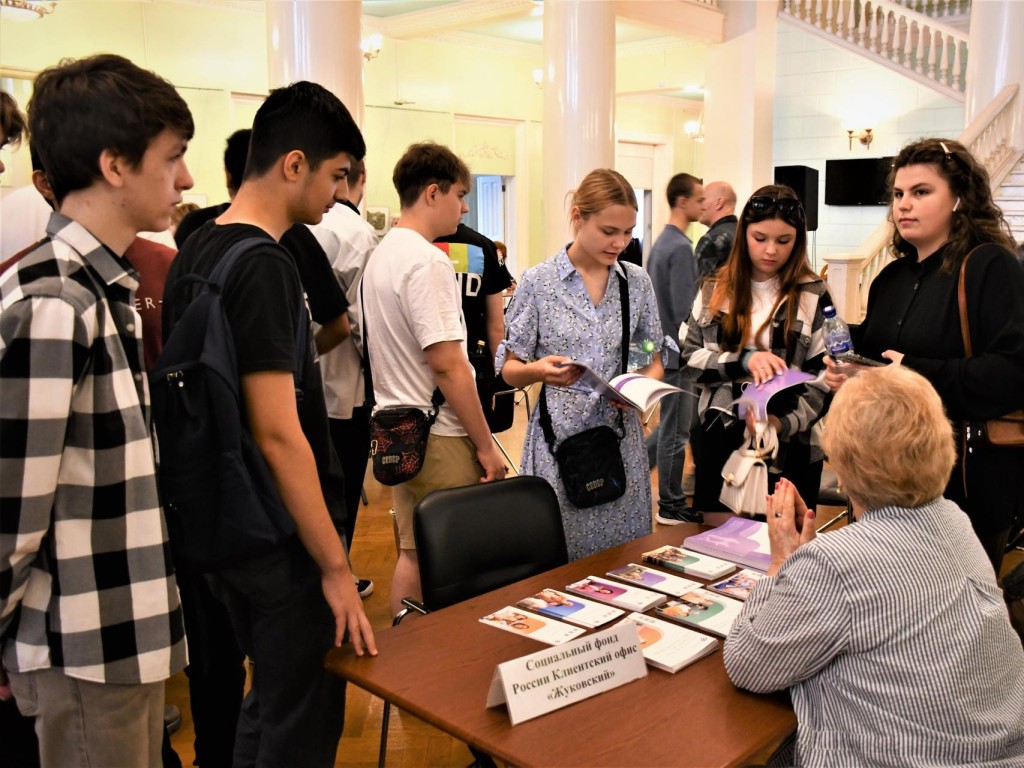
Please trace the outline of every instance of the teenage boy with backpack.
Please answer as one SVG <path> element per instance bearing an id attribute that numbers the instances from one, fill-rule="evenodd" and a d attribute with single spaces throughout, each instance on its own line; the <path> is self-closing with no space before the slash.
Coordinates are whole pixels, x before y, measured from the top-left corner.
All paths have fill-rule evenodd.
<path id="1" fill-rule="evenodd" d="M 48 68 L 35 79 L 28 124 L 61 212 L 51 215 L 45 238 L 0 277 L 0 508 L 0 640 L 13 694 L 24 714 L 35 717 L 43 767 L 79 764 L 160 766 L 165 679 L 185 666 L 185 646 L 181 614 L 158 496 L 142 350 L 142 323 L 135 305 L 139 276 L 123 255 L 140 231 L 166 229 L 183 192 L 193 185 L 183 157 L 194 126 L 187 106 L 169 83 L 119 56 L 101 55 Z"/>
<path id="2" fill-rule="evenodd" d="M 346 179 L 351 161 L 365 155 L 363 137 L 343 104 L 320 85 L 302 81 L 273 91 L 256 114 L 245 175 L 230 208 L 190 236 L 172 266 L 164 297 L 164 334 L 169 338 L 188 303 L 190 293 L 176 285 L 191 273 L 207 277 L 234 244 L 256 237 L 224 279 L 223 306 L 235 347 L 245 421 L 297 533 L 269 551 L 209 572 L 206 577 L 214 593 L 227 606 L 241 647 L 254 663 L 253 685 L 243 704 L 235 744 L 235 766 L 267 765 L 333 766 L 344 721 L 344 682 L 323 670 L 323 654 L 347 635 L 358 654 L 377 653 L 373 636 L 350 572 L 339 531 L 343 529 L 344 509 L 336 459 L 330 445 L 321 381 L 308 335 L 295 326 L 303 295 L 294 260 L 276 243 L 294 223 L 318 224 L 327 208 L 347 195 Z M 296 372 L 296 333 L 307 340 Z"/>

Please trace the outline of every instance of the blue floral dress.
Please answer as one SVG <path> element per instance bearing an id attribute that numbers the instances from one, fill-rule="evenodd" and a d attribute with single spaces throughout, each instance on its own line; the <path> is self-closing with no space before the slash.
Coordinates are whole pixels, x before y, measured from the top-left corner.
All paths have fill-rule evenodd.
<path id="1" fill-rule="evenodd" d="M 663 338 L 653 289 L 648 274 L 638 267 L 622 261 L 610 271 L 603 300 L 595 307 L 583 281 L 563 248 L 556 256 L 524 272 L 506 316 L 506 341 L 502 344 L 497 361 L 500 370 L 509 351 L 522 361 L 530 362 L 551 355 L 566 356 L 584 363 L 609 380 L 621 372 L 622 326 L 618 274 L 628 278 L 631 342 L 654 340 L 657 347 Z M 644 444 L 639 412 L 624 412 L 625 437 L 620 444 L 627 480 L 626 494 L 613 502 L 585 509 L 577 508 L 567 500 L 558 469 L 539 423 L 539 409 L 533 408 L 523 448 L 521 473 L 541 476 L 550 482 L 559 499 L 570 559 L 578 559 L 649 533 L 652 525 L 652 502 L 647 453 Z M 557 442 L 584 430 L 604 424 L 617 428 L 619 411 L 599 396 L 582 387 L 559 388 L 547 386 L 547 402 Z"/>

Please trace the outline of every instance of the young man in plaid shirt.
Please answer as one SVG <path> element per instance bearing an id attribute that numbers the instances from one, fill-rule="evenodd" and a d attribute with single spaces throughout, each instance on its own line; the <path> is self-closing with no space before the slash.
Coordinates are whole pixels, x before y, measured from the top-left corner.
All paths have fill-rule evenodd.
<path id="1" fill-rule="evenodd" d="M 21 711 L 35 717 L 43 765 L 160 765 L 165 679 L 185 667 L 184 632 L 164 521 L 159 504 L 149 423 L 149 398 L 143 362 L 141 321 L 134 304 L 139 275 L 122 256 L 139 231 L 166 229 L 182 192 L 193 185 L 183 157 L 194 126 L 186 104 L 168 82 L 118 56 L 100 55 L 51 67 L 36 78 L 28 127 L 61 210 L 50 218 L 46 239 L 0 277 L 0 613 L 1 661 Z"/>

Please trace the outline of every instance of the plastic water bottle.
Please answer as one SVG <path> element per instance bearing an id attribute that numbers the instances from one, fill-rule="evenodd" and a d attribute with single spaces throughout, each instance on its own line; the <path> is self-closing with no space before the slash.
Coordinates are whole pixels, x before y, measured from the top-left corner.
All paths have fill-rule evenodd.
<path id="1" fill-rule="evenodd" d="M 639 342 L 632 342 L 629 347 L 628 362 L 627 367 L 628 371 L 635 371 L 648 365 L 652 362 L 653 356 L 656 346 L 652 340 L 646 340 Z"/>
<path id="2" fill-rule="evenodd" d="M 842 318 L 838 316 L 833 306 L 825 306 L 823 310 L 824 320 L 823 327 L 824 343 L 829 355 L 834 359 L 841 354 L 854 352 L 852 340 L 848 325 Z"/>

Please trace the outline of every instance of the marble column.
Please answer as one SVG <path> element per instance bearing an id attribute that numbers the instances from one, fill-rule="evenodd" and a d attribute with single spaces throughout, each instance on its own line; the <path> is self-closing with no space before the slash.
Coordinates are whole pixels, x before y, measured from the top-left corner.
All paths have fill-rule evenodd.
<path id="1" fill-rule="evenodd" d="M 761 186 L 773 183 L 773 102 L 775 94 L 776 54 L 776 4 L 743 0 L 720 0 L 720 7 L 726 14 L 725 42 L 708 47 L 705 86 L 703 175 L 706 183 L 722 179 L 733 185 L 738 197 L 737 213 L 752 192 Z"/>
<path id="2" fill-rule="evenodd" d="M 615 3 L 583 0 L 559 0 L 544 4 L 543 147 L 543 196 L 544 254 L 529 254 L 529 263 L 534 264 L 555 253 L 572 238 L 567 216 L 569 208 L 567 195 L 588 172 L 596 168 L 613 166 L 615 158 L 614 130 L 615 110 Z"/>
<path id="3" fill-rule="evenodd" d="M 363 126 L 364 103 L 363 90 L 363 58 L 361 48 L 361 2 L 319 2 L 315 0 L 268 0 L 266 7 L 268 46 L 268 80 L 271 88 L 280 87 L 299 80 L 308 80 L 319 83 L 336 95 L 347 107 L 358 125 Z"/>
<path id="4" fill-rule="evenodd" d="M 1005 86 L 1016 83 L 1024 90 L 1024 48 L 1020 43 L 1020 31 L 1024 29 L 1024 3 L 1015 1 L 999 2 L 992 0 L 977 0 L 971 4 L 966 81 L 964 125 L 969 124 Z M 1024 112 L 1024 93 L 1018 93 L 1018 117 L 1013 144 L 1018 149 L 1024 148 L 1024 121 L 1020 117 Z"/>

